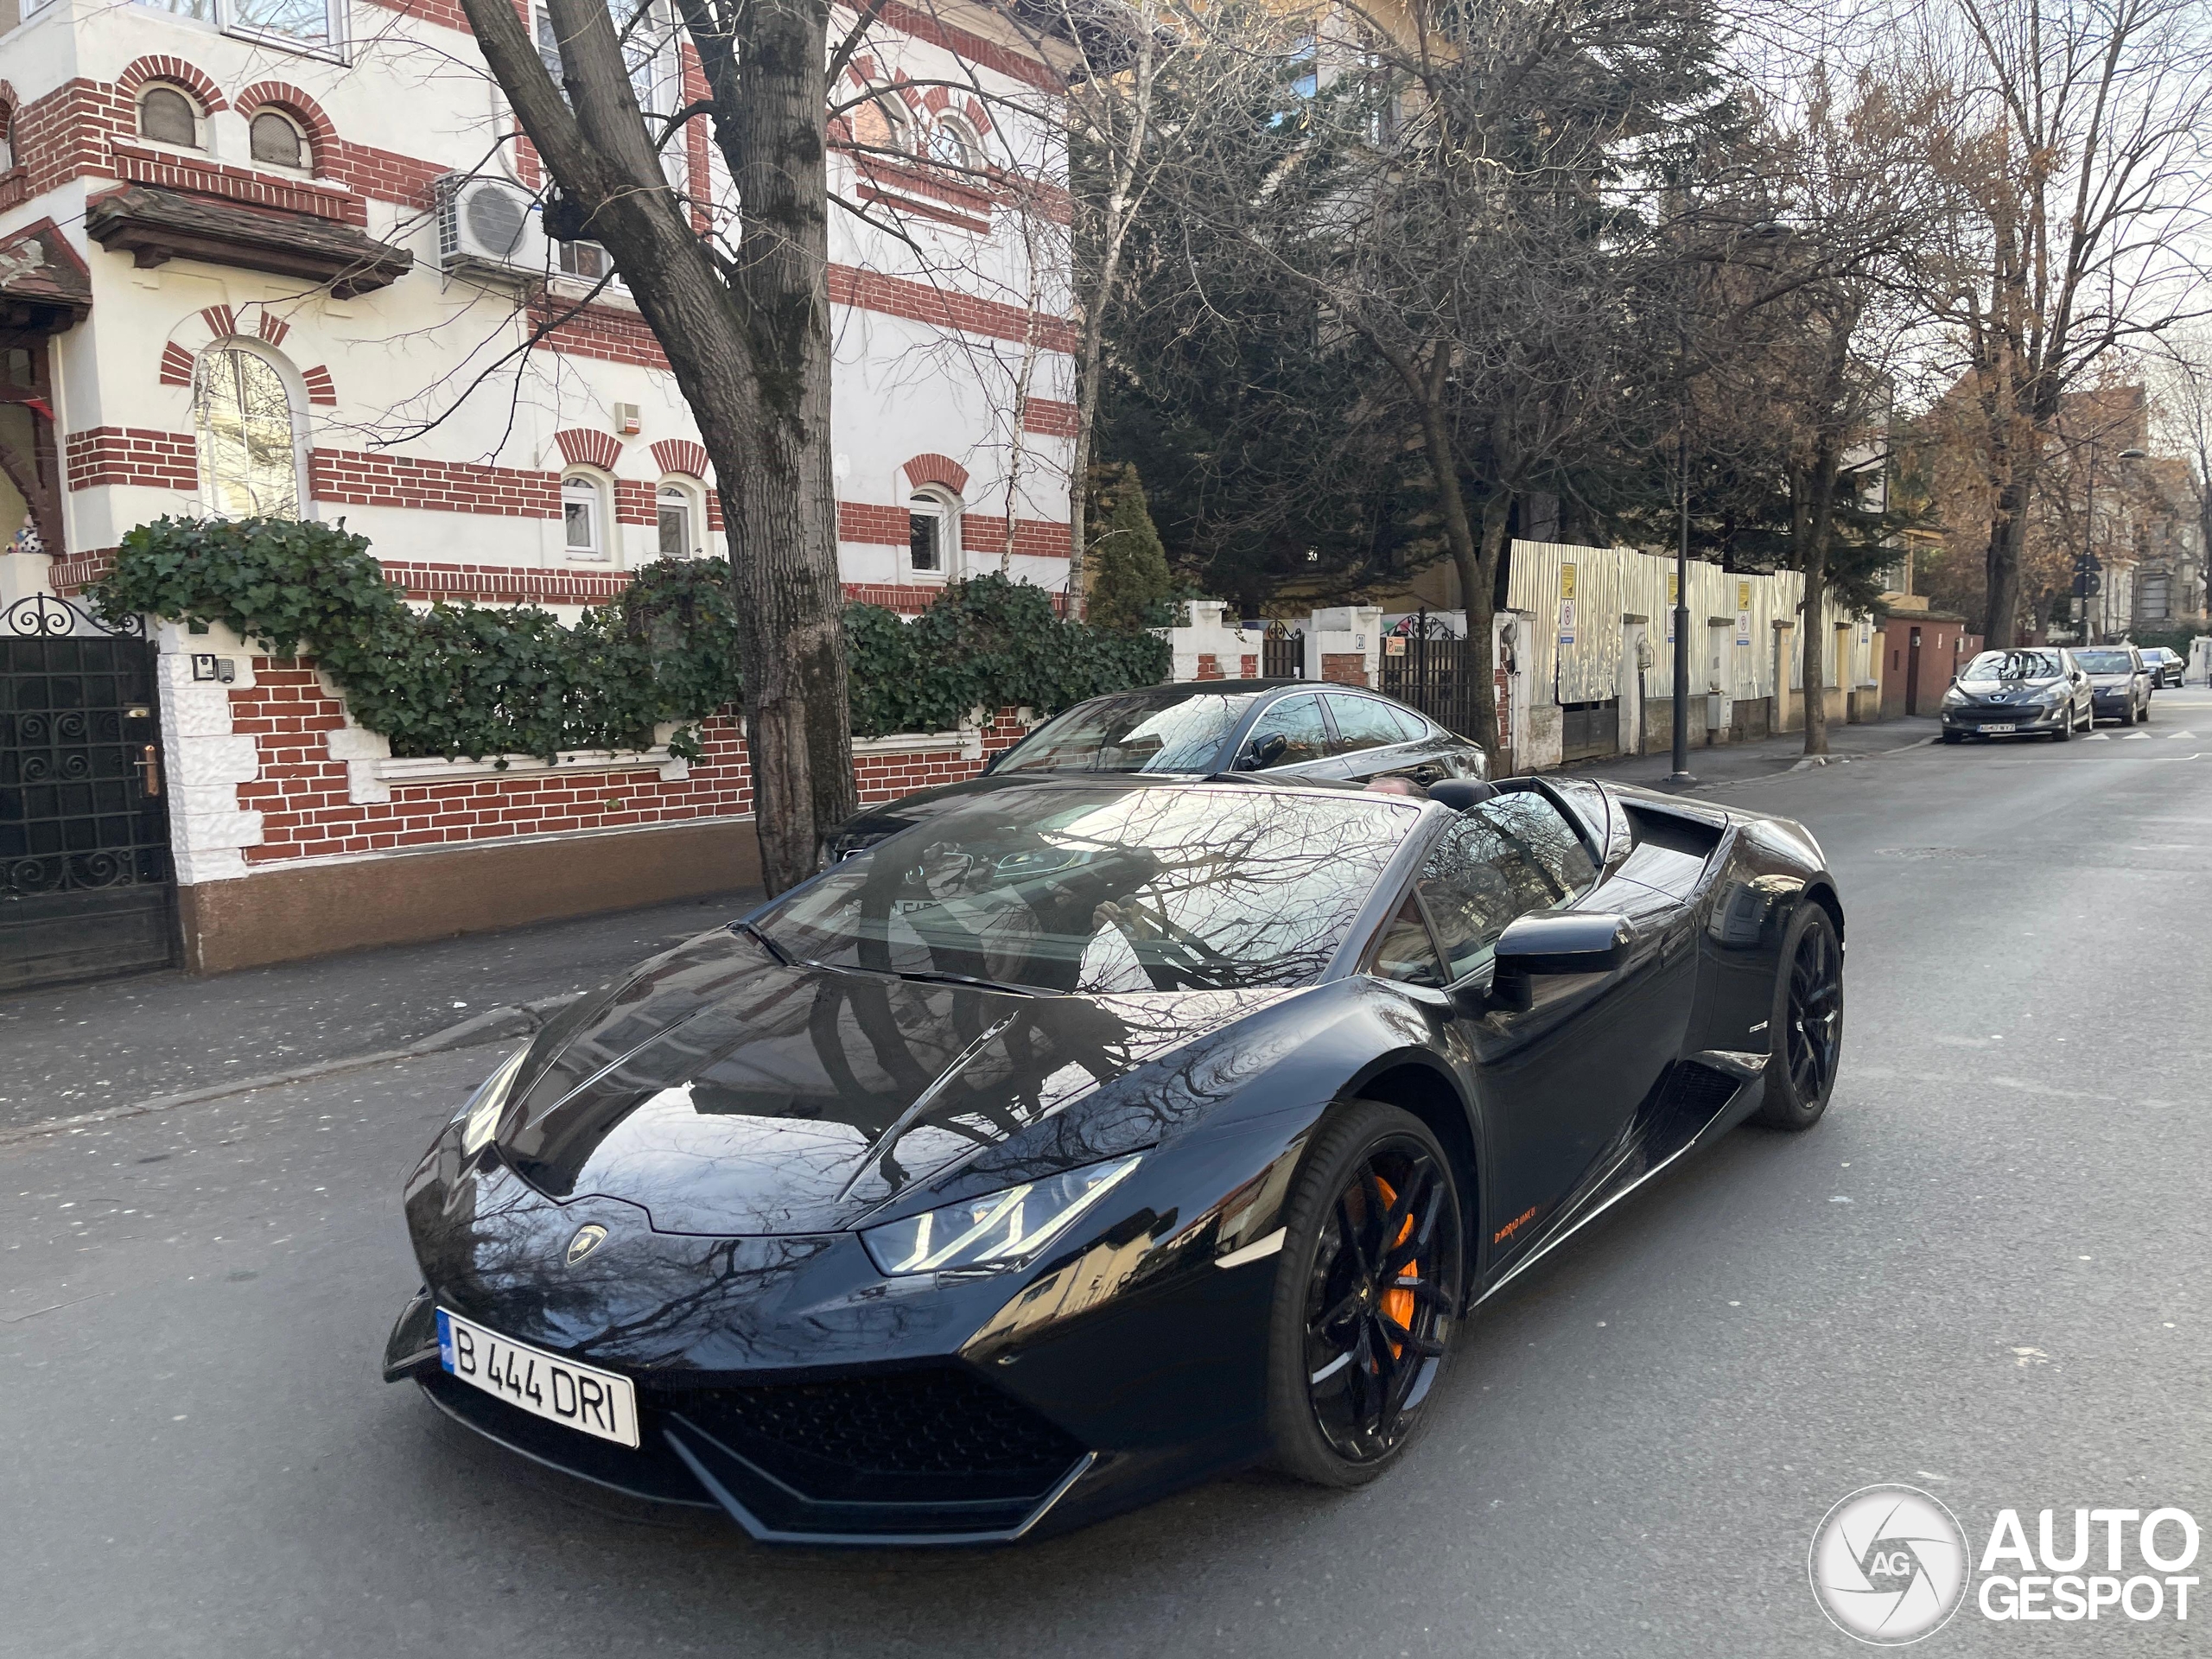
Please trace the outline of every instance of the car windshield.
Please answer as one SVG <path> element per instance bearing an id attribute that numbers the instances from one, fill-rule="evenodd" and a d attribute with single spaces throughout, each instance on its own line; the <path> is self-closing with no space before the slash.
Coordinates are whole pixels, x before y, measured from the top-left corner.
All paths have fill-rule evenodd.
<path id="1" fill-rule="evenodd" d="M 921 977 L 957 976 L 1047 994 L 1289 986 L 1312 982 L 1334 956 L 1385 865 L 1421 816 L 1418 804 L 1386 796 L 1237 787 L 1038 785 L 980 796 L 848 860 L 755 921 L 768 939 L 791 959 Z"/>
<path id="2" fill-rule="evenodd" d="M 1211 772 L 1227 736 L 1251 704 L 1255 694 L 1198 693 L 1169 697 L 1154 691 L 1107 696 L 1087 701 L 1054 718 L 1007 753 L 995 772 L 1074 771 L 1116 772 Z"/>
<path id="3" fill-rule="evenodd" d="M 2082 668 L 2091 674 L 2122 674 L 2133 672 L 2133 664 L 2129 653 L 2123 650 L 2106 650 L 2091 649 L 2075 651 L 2075 660 Z"/>
<path id="4" fill-rule="evenodd" d="M 2015 650 L 1984 652 L 1975 658 L 1961 677 L 1963 682 L 2024 682 L 2058 677 L 2063 672 L 2058 652 L 2044 650 Z"/>

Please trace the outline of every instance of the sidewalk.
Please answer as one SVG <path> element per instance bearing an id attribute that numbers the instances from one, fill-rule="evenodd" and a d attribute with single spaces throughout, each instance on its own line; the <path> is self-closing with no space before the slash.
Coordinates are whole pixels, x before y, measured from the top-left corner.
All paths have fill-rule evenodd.
<path id="1" fill-rule="evenodd" d="M 753 891 L 198 978 L 175 971 L 0 995 L 0 1132 L 231 1083 L 289 1075 L 336 1061 L 405 1049 L 499 1008 L 510 1011 L 459 1039 L 492 1043 L 519 1033 L 535 1022 L 512 1011 L 600 986 L 643 958 L 746 912 L 764 896 Z"/>
<path id="2" fill-rule="evenodd" d="M 1806 761 L 1801 730 L 1755 742 L 1689 749 L 1688 767 L 1696 783 L 1678 790 L 1666 781 L 1672 770 L 1671 757 L 1667 752 L 1581 763 L 1545 776 L 1584 776 L 1691 794 L 1778 775 Z M 1838 725 L 1829 728 L 1830 764 L 1861 760 L 1930 741 L 1937 735 L 1938 721 L 1932 717 L 1904 717 L 1876 724 Z"/>

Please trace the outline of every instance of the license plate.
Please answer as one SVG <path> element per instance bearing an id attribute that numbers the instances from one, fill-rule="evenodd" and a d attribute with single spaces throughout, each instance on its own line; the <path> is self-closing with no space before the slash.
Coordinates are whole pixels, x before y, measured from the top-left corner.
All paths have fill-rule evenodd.
<path id="1" fill-rule="evenodd" d="M 512 1340 L 440 1308 L 435 1316 L 442 1366 L 448 1373 L 529 1414 L 633 1449 L 640 1446 L 633 1385 L 627 1378 L 569 1361 Z"/>
<path id="2" fill-rule="evenodd" d="M 2015 732 L 2017 728 L 2016 724 L 2012 722 L 1986 723 L 1980 729 L 1986 734 L 2010 734 Z"/>

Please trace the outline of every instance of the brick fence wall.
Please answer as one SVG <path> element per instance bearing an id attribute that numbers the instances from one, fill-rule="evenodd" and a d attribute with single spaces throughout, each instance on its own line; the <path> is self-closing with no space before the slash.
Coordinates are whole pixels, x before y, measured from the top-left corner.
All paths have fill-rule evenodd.
<path id="1" fill-rule="evenodd" d="M 241 849 L 248 869 L 302 858 L 366 855 L 472 845 L 520 836 L 597 833 L 749 816 L 753 793 L 745 743 L 738 722 L 728 709 L 702 723 L 703 759 L 681 766 L 647 761 L 614 770 L 540 771 L 422 781 L 392 779 L 385 799 L 357 799 L 343 739 L 334 745 L 331 734 L 348 730 L 345 707 L 307 659 L 254 658 L 250 685 L 229 692 L 232 735 L 252 739 L 256 776 L 236 784 L 238 810 L 259 816 L 260 841 Z M 916 747 L 909 737 L 891 752 L 872 752 L 862 740 L 854 769 L 861 802 L 868 804 L 976 775 L 987 756 L 1007 748 L 1029 729 L 1016 710 L 999 710 L 973 739 L 950 734 L 942 747 Z"/>

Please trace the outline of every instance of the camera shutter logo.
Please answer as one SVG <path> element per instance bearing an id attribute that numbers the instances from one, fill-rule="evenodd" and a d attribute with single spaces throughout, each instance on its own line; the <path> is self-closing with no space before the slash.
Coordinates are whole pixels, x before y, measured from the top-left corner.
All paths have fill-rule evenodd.
<path id="1" fill-rule="evenodd" d="M 1849 1636 L 1874 1645 L 1903 1646 L 1929 1636 L 1948 1621 L 1964 1599 L 1969 1579 L 1970 1555 L 1964 1533 L 1950 1510 L 1928 1493 L 1908 1486 L 1884 1484 L 1856 1491 L 1834 1506 L 1816 1529 L 1808 1560 L 1809 1580 L 1817 1601 L 1829 1619 Z"/>

